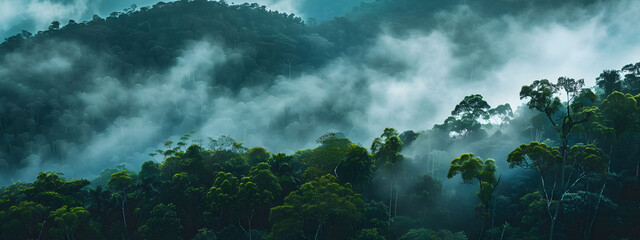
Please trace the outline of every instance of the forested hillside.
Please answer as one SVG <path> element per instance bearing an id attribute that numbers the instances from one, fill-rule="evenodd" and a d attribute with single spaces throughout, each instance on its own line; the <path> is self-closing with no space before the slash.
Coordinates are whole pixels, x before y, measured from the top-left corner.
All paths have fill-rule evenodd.
<path id="1" fill-rule="evenodd" d="M 197 41 L 206 40 L 215 41 L 221 52 L 210 52 L 213 64 L 229 59 L 222 64 L 204 68 L 190 62 L 169 78 L 180 81 L 180 87 L 200 87 L 196 83 L 206 85 L 200 94 L 238 94 L 239 89 L 246 86 L 266 88 L 272 85 L 276 75 L 291 75 L 327 61 L 329 53 L 335 55 L 337 50 L 324 38 L 307 30 L 301 19 L 291 14 L 268 11 L 256 4 L 230 5 L 223 2 L 195 1 L 189 2 L 156 3 L 153 7 L 131 8 L 123 12 L 115 12 L 105 19 L 95 16 L 92 21 L 80 23 L 71 21 L 62 28 L 58 22 L 53 22 L 48 30 L 34 35 L 26 32 L 7 39 L 0 47 L 3 64 L 8 70 L 0 88 L 2 151 L 4 170 L 26 167 L 29 155 L 36 155 L 44 159 L 67 159 L 75 149 L 82 150 L 84 144 L 96 135 L 106 132 L 111 125 L 120 118 L 137 113 L 135 96 L 128 96 L 119 92 L 91 94 L 98 89 L 111 89 L 113 84 L 126 89 L 148 84 L 171 85 L 157 79 L 162 72 L 178 64 L 190 44 L 200 54 Z M 169 113 L 159 113 L 158 117 L 174 124 L 183 120 L 175 110 Z M 33 71 L 18 70 L 24 66 L 37 66 Z M 162 96 L 172 100 L 175 105 L 176 99 L 171 96 Z M 54 68 L 58 63 L 68 67 Z M 112 101 L 114 97 L 123 102 Z"/>
<path id="2" fill-rule="evenodd" d="M 638 237 L 640 206 L 638 169 L 640 163 L 633 153 L 639 150 L 640 95 L 632 95 L 629 87 L 638 81 L 640 63 L 623 67 L 624 80 L 616 69 L 604 71 L 598 79 L 596 92 L 584 87 L 584 80 L 561 77 L 557 82 L 541 79 L 522 87 L 520 95 L 532 110 L 515 115 L 508 104 L 493 108 L 479 95 L 466 96 L 452 111 L 451 117 L 427 131 L 398 133 L 394 128 L 387 128 L 367 147 L 357 145 L 338 133 L 328 133 L 317 138 L 317 148 L 300 150 L 293 154 L 271 153 L 263 147 L 247 148 L 230 137 L 209 138 L 206 143 L 192 138 L 193 132 L 184 135 L 179 142 L 166 141 L 163 148 L 151 153 L 139 172 L 128 170 L 121 166 L 105 170 L 94 180 L 66 180 L 61 173 L 40 173 L 34 183 L 15 183 L 2 189 L 0 200 L 2 237 L 6 239 L 113 239 L 117 238 L 134 239 L 465 239 L 478 237 L 500 239 L 545 239 L 552 235 L 558 239 L 634 239 Z M 493 155 L 514 139 L 535 139 L 512 148 L 507 157 Z M 465 153 L 446 164 L 452 149 L 479 148 L 476 153 Z M 403 152 L 420 152 L 417 158 L 406 157 Z M 464 187 L 442 183 L 448 181 L 470 184 Z M 569 101 L 563 103 L 559 97 L 568 97 Z"/>
<path id="3" fill-rule="evenodd" d="M 368 239 L 381 240 L 448 239 L 640 239 L 640 66 L 636 8 L 632 1 L 600 1 L 590 0 L 525 2 L 508 0 L 452 1 L 386 0 L 340 3 L 336 1 L 299 3 L 300 9 L 335 6 L 317 18 L 303 18 L 256 4 L 200 0 L 183 0 L 129 8 L 85 21 L 53 21 L 48 29 L 34 33 L 25 31 L 0 43 L 0 239 Z M 329 18 L 352 8 L 343 16 Z"/>

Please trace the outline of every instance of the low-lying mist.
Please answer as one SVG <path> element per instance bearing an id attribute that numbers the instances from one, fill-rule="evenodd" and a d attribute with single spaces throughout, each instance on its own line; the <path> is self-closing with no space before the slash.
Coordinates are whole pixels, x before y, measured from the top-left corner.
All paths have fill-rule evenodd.
<path id="1" fill-rule="evenodd" d="M 560 9 L 494 17 L 476 14 L 473 8 L 463 4 L 451 11 L 439 12 L 440 24 L 434 28 L 412 30 L 399 34 L 390 26 L 382 26 L 371 43 L 347 54 L 336 56 L 327 64 L 315 70 L 277 76 L 272 86 L 246 86 L 235 92 L 217 83 L 214 72 L 221 66 L 244 54 L 242 47 L 227 46 L 213 39 L 195 39 L 185 46 L 175 64 L 164 70 L 137 69 L 123 80 L 110 74 L 110 65 L 117 60 L 77 42 L 53 40 L 34 49 L 20 49 L 0 57 L 0 104 L 4 109 L 34 103 L 32 115 L 17 116 L 33 129 L 34 136 L 5 135 L 11 144 L 0 149 L 0 186 L 17 181 L 32 181 L 40 171 L 62 172 L 69 178 L 91 178 L 107 167 L 123 163 L 130 169 L 136 169 L 144 162 L 152 159 L 148 154 L 160 148 L 167 139 L 174 139 L 191 130 L 195 130 L 194 139 L 229 135 L 248 147 L 263 146 L 273 153 L 280 152 L 292 153 L 299 149 L 316 147 L 315 139 L 329 131 L 344 133 L 349 139 L 366 147 L 387 127 L 394 127 L 401 132 L 407 130 L 421 131 L 443 122 L 457 103 L 467 95 L 480 94 L 493 106 L 509 102 L 514 107 L 520 105 L 518 93 L 521 86 L 537 79 L 565 76 L 585 79 L 591 86 L 602 69 L 619 67 L 638 60 L 640 47 L 635 40 L 640 31 L 628 18 L 640 10 L 631 0 L 596 3 L 585 9 Z M 440 153 L 430 168 L 426 162 L 415 163 L 421 168 L 442 173 L 452 158 L 466 152 L 480 152 L 482 158 L 495 158 L 502 170 L 507 168 L 503 163 L 507 153 L 522 142 L 519 138 L 511 139 L 506 137 L 494 143 L 495 149 L 476 149 L 474 144 Z M 64 106 L 65 111 L 55 113 L 60 121 L 48 129 L 39 129 L 38 104 Z M 426 143 L 439 140 L 422 135 L 404 153 L 415 161 L 422 161 L 432 152 Z M 19 148 L 28 154 L 25 159 L 10 159 L 10 152 Z M 57 140 L 71 131 L 81 137 L 72 141 Z M 460 42 L 461 35 L 473 37 L 477 42 Z M 77 91 L 64 90 L 69 86 L 76 86 Z M 544 13 L 544 18 L 533 17 Z M 28 142 L 20 139 L 36 139 Z"/>

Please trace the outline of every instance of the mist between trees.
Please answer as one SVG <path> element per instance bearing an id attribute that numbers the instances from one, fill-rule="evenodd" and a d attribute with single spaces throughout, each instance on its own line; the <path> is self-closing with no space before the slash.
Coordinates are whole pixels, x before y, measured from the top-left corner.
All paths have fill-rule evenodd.
<path id="1" fill-rule="evenodd" d="M 270 10 L 266 6 L 209 1 L 180 1 L 130 8 L 84 22 L 54 21 L 47 30 L 33 34 L 27 31 L 8 38 L 0 46 L 0 184 L 0 239 L 520 239 L 639 239 L 638 128 L 640 63 L 630 64 L 640 51 L 633 20 L 638 7 L 631 1 L 571 1 L 559 4 L 549 0 L 526 4 L 509 1 L 373 1 L 362 4 L 341 17 L 323 21 Z"/>
<path id="2" fill-rule="evenodd" d="M 34 183 L 15 183 L 2 189 L 0 219 L 5 238 L 44 238 L 207 239 L 421 239 L 426 237 L 444 239 L 492 238 L 499 239 L 580 238 L 635 237 L 637 218 L 638 159 L 627 152 L 637 151 L 640 105 L 630 83 L 638 80 L 637 65 L 626 65 L 622 71 L 628 73 L 623 81 L 608 69 L 599 76 L 596 91 L 583 87 L 585 81 L 562 77 L 555 83 L 543 78 L 521 88 L 520 96 L 528 102 L 515 116 L 508 104 L 493 108 L 478 94 L 465 97 L 453 110 L 450 117 L 428 130 L 418 132 L 408 131 L 399 134 L 394 128 L 386 128 L 369 148 L 353 143 L 341 133 L 328 132 L 316 140 L 317 148 L 298 150 L 294 154 L 272 153 L 261 147 L 250 148 L 228 136 L 202 139 L 193 131 L 173 141 L 166 141 L 161 148 L 148 154 L 152 160 L 143 163 L 140 172 L 128 170 L 123 166 L 104 170 L 93 180 L 66 180 L 61 173 L 40 173 Z M 607 88 L 612 82 L 617 87 Z"/>

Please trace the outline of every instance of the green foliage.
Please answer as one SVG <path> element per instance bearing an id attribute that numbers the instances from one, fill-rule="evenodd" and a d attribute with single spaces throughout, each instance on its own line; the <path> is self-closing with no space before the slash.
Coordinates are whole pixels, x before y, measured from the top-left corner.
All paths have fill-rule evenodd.
<path id="1" fill-rule="evenodd" d="M 503 120 L 501 124 L 506 123 L 511 106 L 503 105 L 495 109 L 491 109 L 490 105 L 486 102 L 480 94 L 474 94 L 465 97 L 460 103 L 456 105 L 453 111 L 451 111 L 451 116 L 446 119 L 443 124 L 434 126 L 434 129 L 440 129 L 447 135 L 452 135 L 452 137 L 467 140 L 479 140 L 486 137 L 487 133 L 482 128 L 482 124 L 479 120 L 488 121 L 493 114 L 499 117 Z"/>
<path id="2" fill-rule="evenodd" d="M 499 125 L 501 129 L 504 125 L 508 124 L 508 122 L 512 120 L 514 116 L 513 111 L 510 105 L 511 104 L 506 103 L 498 106 L 494 108 L 487 110 L 490 115 L 490 116 L 494 116 L 498 118 L 500 122 L 499 121 Z"/>
<path id="3" fill-rule="evenodd" d="M 101 187 L 105 187 L 110 179 L 112 174 L 118 172 L 122 171 L 126 169 L 124 165 L 118 165 L 114 167 L 102 170 L 99 175 L 95 178 L 91 180 L 91 185 L 96 187 L 100 186 Z"/>
<path id="4" fill-rule="evenodd" d="M 421 229 L 412 229 L 406 234 L 402 236 L 399 240 L 465 240 L 467 239 L 466 235 L 462 232 L 453 233 L 448 230 L 440 230 L 436 231 L 429 229 L 419 228 Z"/>
<path id="5" fill-rule="evenodd" d="M 409 130 L 402 133 L 398 136 L 405 147 L 407 147 L 410 145 L 419 137 L 420 133 L 417 133 L 411 130 Z"/>
<path id="6" fill-rule="evenodd" d="M 311 224 L 311 229 L 315 230 L 316 234 L 323 229 L 334 229 L 331 231 L 323 231 L 319 234 L 332 238 L 344 238 L 355 235 L 351 228 L 356 225 L 364 209 L 364 203 L 358 194 L 354 193 L 351 189 L 349 185 L 345 186 L 340 185 L 335 177 L 330 175 L 326 175 L 303 184 L 299 190 L 293 192 L 286 197 L 283 205 L 275 207 L 271 209 L 271 221 L 274 222 L 270 236 L 271 239 L 282 237 L 299 237 L 301 225 L 303 221 Z"/>
<path id="7" fill-rule="evenodd" d="M 393 172 L 397 170 L 404 157 L 400 152 L 401 152 L 403 148 L 403 144 L 398 135 L 397 131 L 392 128 L 386 128 L 380 138 L 375 138 L 371 146 L 371 152 L 375 160 L 377 165 L 382 167 Z"/>
<path id="8" fill-rule="evenodd" d="M 89 181 L 84 179 L 73 180 L 71 181 L 67 181 L 62 178 L 57 174 L 53 173 L 40 173 L 35 181 L 32 186 L 23 190 L 24 191 L 29 194 L 43 192 L 56 192 L 62 194 L 69 195 L 74 193 L 86 186 L 89 185 Z"/>
<path id="9" fill-rule="evenodd" d="M 440 199 L 442 192 L 442 184 L 440 181 L 428 174 L 425 174 L 414 183 L 409 190 L 411 193 L 410 199 L 415 202 L 415 206 L 422 206 L 425 208 L 429 206 L 434 206 L 436 202 Z"/>
<path id="10" fill-rule="evenodd" d="M 197 235 L 192 239 L 195 240 L 217 240 L 216 234 L 211 230 L 210 229 L 202 228 L 204 229 L 199 229 Z"/>
<path id="11" fill-rule="evenodd" d="M 636 100 L 632 95 L 615 91 L 605 97 L 607 98 L 602 101 L 602 110 L 606 119 L 612 122 L 612 125 L 615 130 L 617 135 L 621 135 L 628 132 L 633 128 L 637 128 L 638 114 L 640 113 L 640 109 Z"/>
<path id="12" fill-rule="evenodd" d="M 8 239 L 36 239 L 47 218 L 48 212 L 44 206 L 30 201 L 22 201 L 16 206 L 12 206 L 6 211 L 0 211 L 0 233 L 0 237 Z"/>
<path id="13" fill-rule="evenodd" d="M 599 194 L 586 191 L 578 191 L 574 193 L 568 193 L 561 202 L 563 206 L 563 213 L 567 218 L 566 227 L 569 229 L 568 234 L 573 238 L 583 237 L 589 229 L 588 229 L 594 216 L 593 215 L 596 211 L 599 216 L 596 220 L 600 220 L 597 224 L 607 224 L 604 226 L 595 226 L 601 228 L 601 231 L 608 232 L 608 234 L 615 234 L 615 232 L 612 228 L 621 223 L 621 220 L 618 216 L 619 206 L 608 198 Z"/>
<path id="14" fill-rule="evenodd" d="M 562 104 L 559 98 L 554 96 L 559 90 L 557 86 L 546 79 L 536 80 L 530 85 L 522 87 L 520 93 L 520 99 L 528 98 L 531 99 L 527 102 L 527 106 L 531 109 L 536 109 L 544 113 L 548 116 L 552 116 L 556 111 L 558 111 Z"/>
<path id="15" fill-rule="evenodd" d="M 140 178 L 143 182 L 152 183 L 156 181 L 159 181 L 160 179 L 161 174 L 160 165 L 152 161 L 147 161 L 142 164 L 141 169 L 139 174 Z"/>
<path id="16" fill-rule="evenodd" d="M 248 150 L 247 153 L 249 164 L 253 166 L 253 165 L 257 165 L 258 163 L 267 162 L 270 157 L 270 153 L 264 148 L 260 147 L 255 147 Z"/>
<path id="17" fill-rule="evenodd" d="M 495 165 L 495 161 L 491 159 L 483 160 L 479 157 L 475 157 L 473 153 L 466 153 L 457 158 L 452 160 L 451 165 L 447 174 L 448 179 L 460 174 L 462 178 L 465 183 L 470 183 L 474 180 L 481 182 L 493 183 L 497 182 L 495 175 L 497 168 Z"/>
<path id="18" fill-rule="evenodd" d="M 299 196 L 293 196 L 289 195 L 285 200 L 285 205 L 277 206 L 271 209 L 270 220 L 274 223 L 272 227 L 269 235 L 269 239 L 277 239 L 288 240 L 299 239 L 304 236 L 301 228 L 303 221 L 303 219 L 299 210 L 298 207 Z M 290 204 L 286 204 L 287 201 Z"/>
<path id="19" fill-rule="evenodd" d="M 350 183 L 358 192 L 364 192 L 365 187 L 369 185 L 373 175 L 374 161 L 368 153 L 366 148 L 355 144 L 351 144 L 347 147 L 345 157 L 336 168 L 334 172 L 338 177 L 339 182 L 342 184 Z"/>
<path id="20" fill-rule="evenodd" d="M 622 88 L 622 82 L 620 78 L 619 71 L 617 70 L 603 70 L 603 72 L 596 79 L 596 85 L 604 90 L 604 96 L 608 96 L 610 94 L 615 91 L 620 91 Z"/>
<path id="21" fill-rule="evenodd" d="M 242 181 L 250 181 L 255 183 L 261 193 L 264 197 L 265 200 L 271 198 L 278 197 L 281 193 L 282 189 L 280 185 L 277 177 L 271 172 L 269 164 L 265 163 L 260 163 L 252 168 L 249 173 L 249 177 L 247 179 Z M 272 200 L 263 202 L 268 205 Z"/>
<path id="22" fill-rule="evenodd" d="M 377 229 L 362 229 L 356 240 L 385 240 L 387 239 L 383 236 L 382 236 L 379 234 Z"/>
<path id="23" fill-rule="evenodd" d="M 529 144 L 522 144 L 508 155 L 507 160 L 510 168 L 519 167 L 537 170 L 544 173 L 556 167 L 561 161 L 562 157 L 558 149 L 550 147 L 543 143 L 533 142 Z"/>
<path id="24" fill-rule="evenodd" d="M 78 194 L 82 188 L 90 184 L 89 180 L 81 179 L 67 181 L 54 173 L 40 173 L 34 183 L 29 187 L 23 189 L 22 191 L 28 196 L 37 202 L 42 203 L 49 209 L 56 209 L 62 207 L 63 205 L 76 206 L 80 206 L 81 204 Z"/>
<path id="25" fill-rule="evenodd" d="M 132 185 L 133 181 L 133 179 L 129 173 L 125 170 L 122 171 L 118 172 L 112 174 L 110 179 L 106 186 L 108 190 L 109 189 L 117 193 L 121 193 L 127 191 L 130 186 Z"/>
<path id="26" fill-rule="evenodd" d="M 89 217 L 89 212 L 82 207 L 72 207 L 62 206 L 62 207 L 50 213 L 50 217 L 54 219 L 55 226 L 49 230 L 59 239 L 75 239 L 74 235 L 79 226 L 88 224 L 87 220 Z"/>
<path id="27" fill-rule="evenodd" d="M 633 94 L 640 94 L 640 62 L 633 64 L 628 64 L 622 67 L 621 71 L 624 75 L 623 85 L 625 92 L 627 92 Z"/>
<path id="28" fill-rule="evenodd" d="M 530 193 L 523 196 L 519 199 L 519 203 L 521 208 L 523 212 L 521 219 L 521 223 L 530 228 L 533 227 L 542 225 L 543 226 L 550 221 L 547 215 L 547 203 L 539 191 L 535 191 L 537 192 Z"/>
<path id="29" fill-rule="evenodd" d="M 571 147 L 568 152 L 568 160 L 567 164 L 573 168 L 577 170 L 576 174 L 585 174 L 594 176 L 607 174 L 608 168 L 608 156 L 599 148 L 594 145 L 585 145 L 579 144 Z"/>
<path id="30" fill-rule="evenodd" d="M 478 94 L 473 94 L 475 95 L 470 95 L 465 97 L 454 109 L 451 113 L 451 115 L 460 117 L 461 119 L 465 119 L 476 120 L 481 118 L 483 119 L 487 119 L 491 116 L 489 111 L 491 107 L 485 100 L 484 102 L 482 95 Z"/>
<path id="31" fill-rule="evenodd" d="M 166 149 L 154 152 L 151 156 L 165 155 L 162 163 L 144 162 L 139 177 L 120 166 L 103 171 L 94 181 L 94 186 L 107 186 L 108 192 L 99 187 L 86 191 L 87 180 L 68 181 L 56 174 L 42 173 L 34 183 L 3 188 L 0 198 L 0 239 L 36 238 L 36 233 L 44 229 L 44 239 L 49 239 L 48 227 L 58 237 L 65 235 L 80 238 L 80 227 L 111 229 L 110 240 L 122 237 L 157 239 L 235 239 L 253 235 L 258 240 L 269 227 L 271 239 L 301 239 L 316 236 L 328 239 L 384 239 L 384 235 L 391 239 L 410 231 L 400 239 L 467 239 L 461 235 L 442 230 L 412 229 L 423 223 L 442 199 L 452 202 L 450 210 L 462 205 L 460 194 L 449 188 L 441 198 L 442 186 L 436 172 L 427 176 L 401 153 L 413 143 L 411 150 L 425 148 L 421 138 L 429 138 L 428 155 L 434 149 L 450 152 L 463 144 L 488 150 L 500 144 L 471 141 L 462 144 L 448 141 L 452 132 L 469 140 L 484 138 L 483 121 L 499 118 L 501 128 L 515 116 L 508 103 L 492 109 L 480 94 L 465 96 L 444 123 L 424 132 L 406 131 L 399 135 L 395 129 L 387 127 L 371 146 L 371 152 L 334 132 L 318 138 L 318 148 L 299 151 L 290 156 L 280 153 L 273 155 L 262 147 L 248 148 L 228 136 L 210 139 L 208 151 L 200 143 L 188 146 L 191 133 L 164 143 Z M 222 45 L 240 53 L 211 72 L 216 85 L 231 92 L 256 83 L 269 87 L 277 75 L 292 75 L 321 66 L 338 53 L 375 36 L 379 22 L 388 22 L 394 32 L 434 22 L 427 18 L 444 16 L 455 1 L 382 0 L 364 4 L 346 17 L 323 23 L 306 25 L 301 19 L 289 14 L 270 11 L 257 4 L 229 4 L 225 2 L 195 0 L 162 3 L 136 11 L 134 7 L 103 19 L 97 16 L 91 22 L 61 24 L 54 21 L 48 30 L 34 36 L 26 31 L 0 45 L 0 55 L 10 56 L 14 49 L 29 49 L 54 39 L 77 42 L 87 46 L 87 51 L 98 50 L 109 60 L 108 74 L 123 80 L 125 87 L 138 84 L 135 72 L 163 70 L 174 64 L 185 46 L 194 39 L 206 39 L 211 36 Z M 512 151 L 507 160 L 511 168 L 519 167 L 537 170 L 541 177 L 556 180 L 552 185 L 577 182 L 578 192 L 559 191 L 551 192 L 523 190 L 505 190 L 504 204 L 521 210 L 495 222 L 507 219 L 515 226 L 502 225 L 511 238 L 534 239 L 546 231 L 550 206 L 563 206 L 563 214 L 579 221 L 606 211 L 616 215 L 617 202 L 628 204 L 625 209 L 633 217 L 635 203 L 623 196 L 635 193 L 637 174 L 622 173 L 626 180 L 616 180 L 615 187 L 597 196 L 591 192 L 608 169 L 607 161 L 621 162 L 625 159 L 624 169 L 631 169 L 630 159 L 637 155 L 638 102 L 640 90 L 640 63 L 626 65 L 620 70 L 605 70 L 596 81 L 607 97 L 600 104 L 594 91 L 582 88 L 585 81 L 562 77 L 555 84 L 543 79 L 521 88 L 520 97 L 527 100 L 527 107 L 543 112 L 536 119 L 533 127 L 543 132 L 545 139 L 560 135 L 561 148 L 554 148 L 552 142 L 524 144 Z M 88 123 L 67 120 L 68 105 L 76 104 L 68 97 L 87 91 L 83 83 L 74 79 L 92 79 L 81 65 L 72 79 L 61 75 L 58 83 L 72 85 L 68 89 L 46 86 L 29 95 L 8 87 L 0 95 L 8 99 L 27 96 L 47 104 L 0 105 L 0 144 L 10 152 L 0 152 L 0 160 L 22 159 L 32 153 L 23 149 L 30 144 L 45 142 L 53 149 L 87 140 L 82 130 Z M 495 162 L 464 154 L 451 163 L 447 177 L 461 175 L 464 182 L 478 184 L 479 212 L 486 216 L 497 184 Z M 531 10 L 514 1 L 481 1 L 469 3 L 469 7 L 480 6 L 479 17 L 486 11 Z M 107 128 L 117 116 L 109 114 L 91 123 L 98 132 Z M 466 230 L 478 227 L 472 222 L 457 227 L 442 217 L 440 224 Z M 75 231 L 60 230 L 74 219 L 84 219 Z M 376 190 L 385 191 L 380 182 L 390 184 L 389 204 Z M 62 221 L 42 223 L 49 212 L 59 214 Z M 562 227 L 566 233 L 585 224 L 568 221 Z M 392 211 L 399 206 L 412 213 L 402 212 L 391 222 Z M 87 218 L 77 206 L 87 206 L 92 216 Z M 548 120 L 556 129 L 551 135 L 543 122 Z M 593 208 L 596 199 L 603 204 L 600 212 Z M 54 159 L 69 157 L 52 150 Z M 466 34 L 460 34 L 455 41 L 468 41 Z M 116 204 L 122 209 L 122 220 L 118 219 Z M 527 171 L 517 173 L 527 177 L 536 176 Z M 582 184 L 577 177 L 589 178 L 589 183 Z M 9 162 L 10 169 L 24 162 Z M 603 222 L 616 223 L 608 215 Z M 117 203 L 106 200 L 111 193 Z M 127 228 L 125 213 L 131 213 Z M 265 220 L 269 208 L 271 221 Z M 612 154 L 611 159 L 600 148 Z M 623 237 L 631 234 L 616 233 Z"/>
<path id="32" fill-rule="evenodd" d="M 181 235 L 182 227 L 180 223 L 180 220 L 177 215 L 175 205 L 171 203 L 166 205 L 161 203 L 155 206 L 151 212 L 151 217 L 145 222 L 146 223 L 137 229 L 146 239 L 175 239 L 177 240 L 182 239 Z"/>
<path id="33" fill-rule="evenodd" d="M 221 212 L 225 210 L 229 211 L 231 209 L 227 209 L 236 201 L 238 189 L 239 182 L 237 178 L 230 173 L 218 172 L 217 176 L 213 185 L 206 195 L 211 203 L 211 208 Z"/>
<path id="34" fill-rule="evenodd" d="M 353 143 L 349 140 L 345 138 L 340 138 L 330 134 L 326 134 L 317 141 L 322 144 L 313 150 L 311 154 L 308 155 L 301 161 L 312 169 L 304 173 L 304 174 L 307 179 L 312 179 L 327 174 L 333 174 L 345 158 L 346 155 L 349 148 Z"/>
<path id="35" fill-rule="evenodd" d="M 481 202 L 476 208 L 477 212 L 482 216 L 488 217 L 490 214 L 489 207 L 495 187 L 499 182 L 495 175 L 497 168 L 493 159 L 488 159 L 484 160 L 478 157 L 476 157 L 471 153 L 466 153 L 451 161 L 451 165 L 447 174 L 447 178 L 452 178 L 458 174 L 462 176 L 463 182 L 472 184 L 477 181 L 479 190 L 476 194 L 481 201 Z"/>

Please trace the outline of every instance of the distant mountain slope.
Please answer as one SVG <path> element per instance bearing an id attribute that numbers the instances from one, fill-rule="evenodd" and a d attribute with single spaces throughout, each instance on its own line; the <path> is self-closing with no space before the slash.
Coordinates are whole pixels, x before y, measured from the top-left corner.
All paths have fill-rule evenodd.
<path id="1" fill-rule="evenodd" d="M 105 19 L 94 16 L 94 20 L 84 23 L 70 22 L 60 29 L 53 25 L 47 30 L 27 39 L 23 39 L 24 35 L 11 37 L 0 46 L 0 54 L 6 54 L 20 48 L 28 49 L 47 41 L 71 41 L 79 43 L 106 54 L 116 60 L 109 70 L 109 74 L 124 76 L 140 68 L 151 69 L 162 69 L 173 64 L 180 51 L 189 41 L 207 39 L 221 43 L 225 48 L 241 50 L 245 53 L 240 60 L 242 66 L 235 66 L 229 71 L 217 71 L 219 76 L 224 76 L 225 86 L 236 87 L 244 81 L 260 82 L 266 79 L 250 79 L 266 74 L 285 74 L 290 69 L 283 59 L 292 59 L 301 62 L 295 65 L 317 65 L 327 58 L 326 49 L 316 46 L 314 36 L 310 36 L 301 19 L 289 14 L 269 11 L 256 4 L 229 5 L 223 2 L 207 1 L 178 1 L 180 2 L 159 3 L 150 8 L 144 7 L 137 11 L 115 13 Z"/>
<path id="2" fill-rule="evenodd" d="M 133 100 L 124 93 L 103 94 L 99 96 L 106 105 L 96 105 L 96 100 L 91 95 L 100 89 L 111 89 L 106 84 L 112 79 L 122 88 L 131 89 L 140 84 L 153 84 L 153 74 L 162 74 L 172 67 L 181 64 L 179 57 L 190 51 L 197 51 L 197 42 L 202 40 L 216 44 L 224 52 L 208 54 L 224 60 L 213 69 L 196 69 L 203 80 L 209 81 L 208 85 L 234 90 L 249 86 L 270 86 L 277 75 L 290 75 L 313 66 L 319 66 L 337 51 L 333 45 L 317 34 L 311 33 L 299 17 L 289 14 L 270 11 L 256 4 L 231 5 L 221 2 L 199 0 L 159 3 L 150 8 L 145 7 L 135 11 L 113 14 L 105 19 L 96 16 L 92 21 L 80 23 L 70 22 L 62 27 L 55 23 L 48 29 L 32 36 L 27 32 L 11 37 L 0 45 L 0 155 L 0 165 L 5 171 L 31 164 L 27 157 L 66 159 L 68 150 L 81 149 L 83 143 L 104 132 L 118 117 L 136 115 L 139 110 L 131 106 Z M 166 113 L 166 119 L 176 118 L 176 113 Z M 194 72 L 188 81 L 197 80 L 198 76 Z M 118 99 L 123 99 L 123 105 L 117 105 Z M 187 67 L 199 68 L 185 63 Z"/>

